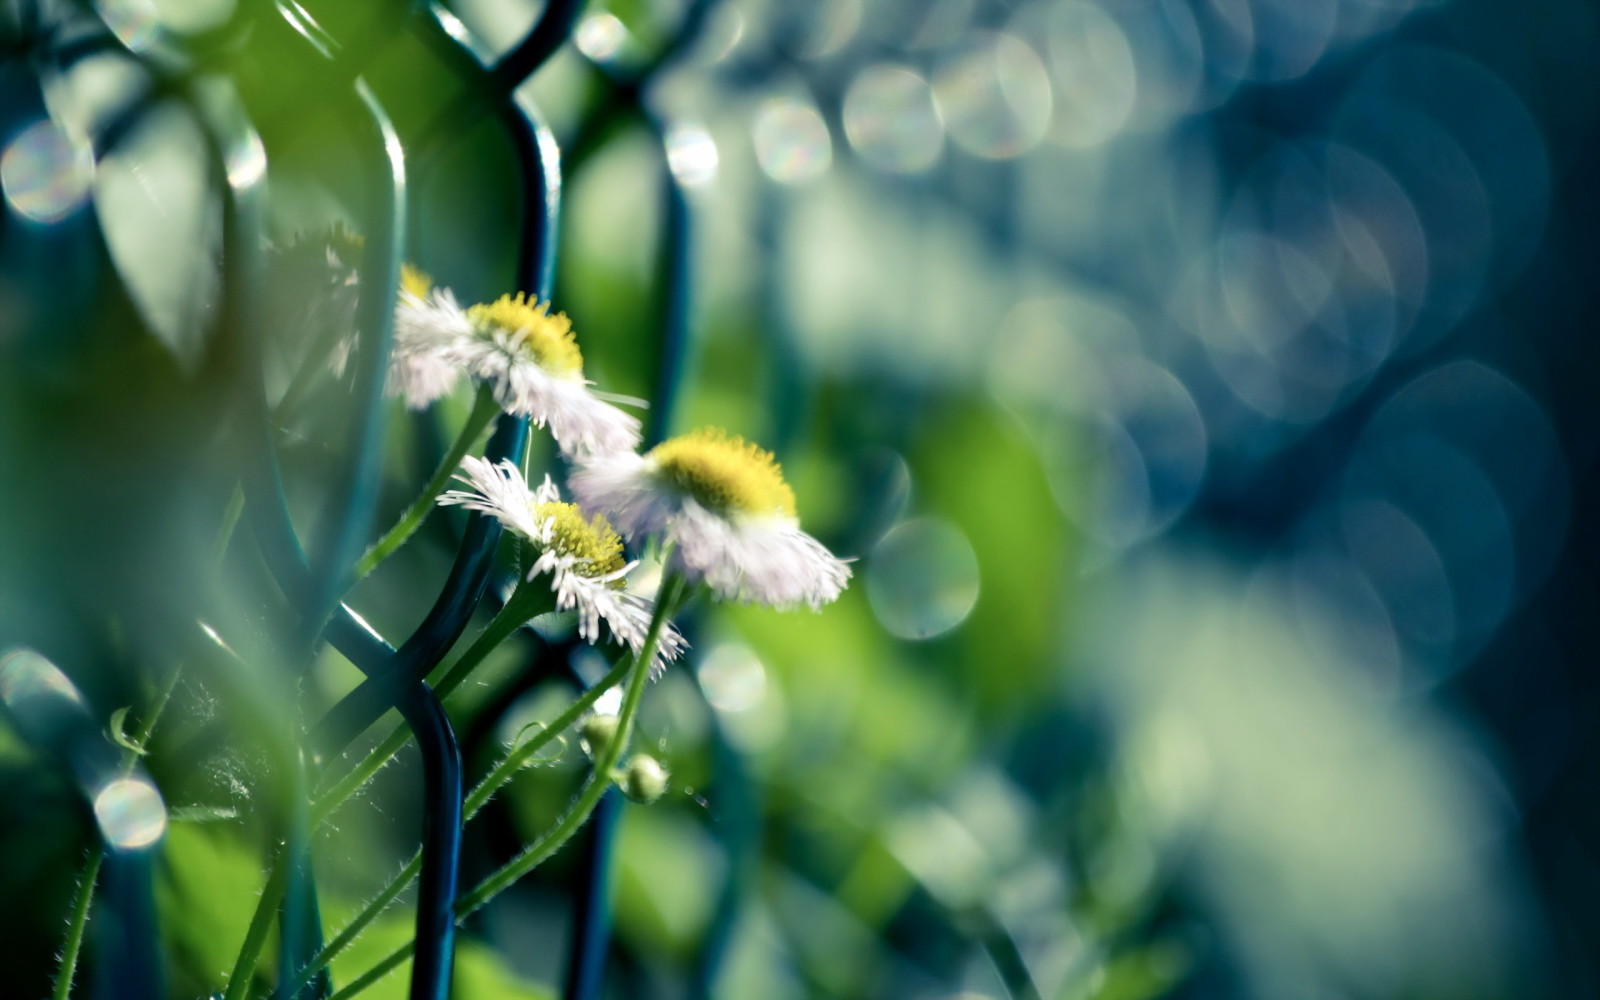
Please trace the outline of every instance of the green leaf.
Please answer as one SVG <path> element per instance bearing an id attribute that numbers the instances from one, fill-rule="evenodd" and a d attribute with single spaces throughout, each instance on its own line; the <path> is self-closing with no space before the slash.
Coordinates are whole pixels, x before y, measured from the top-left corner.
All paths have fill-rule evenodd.
<path id="1" fill-rule="evenodd" d="M 707 836 L 703 825 L 683 811 L 664 808 L 629 808 L 624 811 L 619 833 L 616 917 L 620 932 L 634 941 L 650 941 L 650 946 L 688 957 L 711 921 L 715 900 L 714 888 L 725 878 L 727 860 L 719 844 Z"/>
<path id="2" fill-rule="evenodd" d="M 148 751 L 141 745 L 128 736 L 125 728 L 126 718 L 132 706 L 124 706 L 111 713 L 107 732 L 113 742 L 137 755 L 142 756 L 146 755 Z"/>
<path id="3" fill-rule="evenodd" d="M 220 989 L 237 953 L 264 881 L 261 855 L 240 836 L 239 828 L 213 824 L 174 824 L 168 828 L 156 880 L 157 921 L 166 943 L 173 995 L 204 995 Z M 275 945 L 269 940 L 266 953 L 272 954 Z"/>
<path id="4" fill-rule="evenodd" d="M 173 102 L 166 102 L 141 115 L 125 140 L 101 159 L 96 176 L 94 202 L 109 255 L 131 299 L 151 332 L 186 369 L 193 371 L 199 364 L 219 282 L 217 264 L 220 215 L 208 181 L 204 140 L 197 121 Z"/>

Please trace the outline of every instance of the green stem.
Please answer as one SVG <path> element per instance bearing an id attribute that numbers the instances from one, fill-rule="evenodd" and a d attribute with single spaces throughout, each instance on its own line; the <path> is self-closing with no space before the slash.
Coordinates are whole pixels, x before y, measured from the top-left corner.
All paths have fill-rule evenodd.
<path id="1" fill-rule="evenodd" d="M 312 979 L 359 936 L 374 919 L 387 909 L 421 872 L 421 853 L 419 849 L 396 876 L 331 940 L 314 956 L 300 972 L 287 995 L 296 997 Z"/>
<path id="2" fill-rule="evenodd" d="M 978 906 L 964 914 L 957 915 L 957 924 L 965 923 L 987 953 L 1009 994 L 1015 1000 L 1041 1000 L 1041 996 L 1014 937 L 991 909 L 984 906 Z"/>
<path id="3" fill-rule="evenodd" d="M 680 581 L 674 577 L 663 583 L 663 599 L 657 605 L 644 646 L 632 665 L 619 715 L 616 737 L 608 742 L 594 762 L 593 773 L 573 805 L 554 828 L 523 850 L 518 856 L 481 882 L 474 890 L 458 900 L 456 908 L 458 919 L 470 914 L 529 872 L 546 858 L 561 848 L 583 823 L 610 785 L 612 772 L 630 740 L 634 722 L 662 628 L 681 590 Z"/>
<path id="4" fill-rule="evenodd" d="M 527 740 L 513 748 L 473 789 L 465 800 L 463 822 L 469 821 L 492 799 L 493 795 L 516 775 L 534 755 L 574 724 L 602 695 L 624 679 L 632 665 L 632 657 L 622 657 L 606 675 L 590 687 L 549 724 Z M 300 974 L 295 985 L 289 992 L 294 995 L 351 942 L 375 918 L 394 901 L 420 870 L 420 851 L 397 875 L 311 962 Z"/>
<path id="5" fill-rule="evenodd" d="M 87 861 L 73 900 L 66 937 L 63 944 L 58 972 L 53 993 L 53 1000 L 65 1000 L 69 997 L 92 903 L 95 886 L 103 859 L 103 851 L 97 846 Z M 134 745 L 146 751 L 152 733 L 174 692 L 179 678 L 179 671 L 175 668 L 147 715 L 130 739 Z M 124 750 L 122 766 L 124 774 L 131 773 L 140 755 L 131 750 Z"/>
<path id="6" fill-rule="evenodd" d="M 355 979 L 344 988 L 335 992 L 328 1000 L 346 1000 L 360 993 L 381 979 L 403 962 L 410 958 L 414 950 L 414 942 L 407 942 Z"/>
<path id="7" fill-rule="evenodd" d="M 172 697 L 180 678 L 181 668 L 174 668 L 147 715 L 130 737 L 130 741 L 144 753 L 148 753 L 150 740 L 156 726 Z M 131 773 L 140 755 L 131 750 L 124 751 L 123 768 L 125 774 Z"/>
<path id="8" fill-rule="evenodd" d="M 432 686 L 437 697 L 442 700 L 452 693 L 489 654 L 527 621 L 553 606 L 554 595 L 540 582 L 520 586 L 474 642 Z M 310 811 L 313 830 L 327 819 L 335 810 L 385 766 L 409 739 L 409 728 L 397 726 L 353 768 L 317 798 Z"/>
<path id="9" fill-rule="evenodd" d="M 470 820 L 483 808 L 497 791 L 507 783 L 549 742 L 574 724 L 605 693 L 625 678 L 632 664 L 631 658 L 624 657 L 603 677 L 590 687 L 553 721 L 527 740 L 510 751 L 506 756 L 467 796 L 464 805 L 464 821 Z"/>
<path id="10" fill-rule="evenodd" d="M 360 788 L 373 778 L 409 740 L 410 734 L 408 729 L 398 725 L 371 751 L 336 783 L 313 801 L 310 817 L 311 829 L 317 829 Z"/>
<path id="11" fill-rule="evenodd" d="M 136 731 L 135 740 L 143 748 L 148 749 L 148 743 L 156 726 L 169 703 L 179 681 L 181 672 L 180 668 L 174 668 L 165 685 L 159 694 L 148 715 Z"/>
<path id="12" fill-rule="evenodd" d="M 617 733 L 595 760 L 592 771 L 573 803 L 552 829 L 528 846 L 511 861 L 482 881 L 472 892 L 458 898 L 455 908 L 457 921 L 463 919 L 520 879 L 565 845 L 587 819 L 611 784 L 611 774 L 630 740 L 633 726 L 662 627 L 682 593 L 681 579 L 670 578 L 662 585 L 662 598 L 657 604 L 645 643 L 638 656 L 628 665 L 629 675 L 619 716 Z M 411 955 L 414 946 L 408 942 L 328 999 L 349 1000 L 383 977 Z"/>
<path id="13" fill-rule="evenodd" d="M 68 1000 L 83 940 L 96 882 L 103 858 L 103 852 L 96 845 L 87 861 L 73 900 L 69 923 L 53 993 L 53 1000 Z"/>
<path id="14" fill-rule="evenodd" d="M 288 715 L 288 705 L 278 706 L 280 711 L 272 712 L 274 690 L 254 685 L 255 671 L 205 623 L 197 620 L 197 624 L 206 638 L 193 647 L 198 656 L 197 666 L 204 668 L 226 702 L 268 706 L 266 711 L 245 713 L 240 720 L 259 740 L 272 772 L 287 774 L 300 765 L 298 753 L 277 723 Z M 247 996 L 261 952 L 286 890 L 289 876 L 285 846 L 281 841 L 266 861 L 267 878 L 232 970 L 228 974 L 223 995 L 226 1000 L 243 1000 Z"/>
<path id="15" fill-rule="evenodd" d="M 410 538 L 434 508 L 438 497 L 447 487 L 453 474 L 457 471 L 462 460 L 500 410 L 489 387 L 485 385 L 479 388 L 472 411 L 457 438 L 422 491 L 393 527 L 360 558 L 353 571 L 352 583 L 361 580 Z"/>
<path id="16" fill-rule="evenodd" d="M 228 978 L 222 1000 L 244 1000 L 253 977 L 255 968 L 266 941 L 267 935 L 286 889 L 289 866 L 281 851 L 271 860 L 271 873 L 264 887 L 234 966 Z"/>

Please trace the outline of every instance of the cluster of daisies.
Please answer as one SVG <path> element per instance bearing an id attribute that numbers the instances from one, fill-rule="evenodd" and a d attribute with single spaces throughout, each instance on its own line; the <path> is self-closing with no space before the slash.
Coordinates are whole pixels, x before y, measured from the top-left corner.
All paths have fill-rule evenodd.
<path id="1" fill-rule="evenodd" d="M 492 515 L 528 547 L 527 580 L 547 575 L 559 610 L 576 610 L 581 637 L 599 643 L 602 622 L 616 640 L 638 652 L 646 641 L 655 609 L 651 601 L 628 590 L 628 576 L 638 563 L 625 559 L 624 542 L 639 551 L 652 544 L 664 557 L 664 570 L 692 585 L 703 584 L 720 600 L 753 602 L 784 609 L 805 605 L 816 609 L 836 598 L 849 580 L 850 567 L 800 528 L 792 492 L 770 452 L 717 430 L 701 430 L 665 441 L 639 455 L 640 424 L 584 379 L 582 356 L 567 317 L 520 294 L 464 309 L 451 293 L 408 266 L 397 306 L 394 343 L 387 376 L 388 392 L 420 410 L 469 380 L 487 386 L 502 409 L 547 429 L 573 468 L 568 482 L 576 503 L 564 499 L 548 476 L 532 488 L 514 463 L 467 457 L 456 477 L 463 487 L 446 492 L 437 501 Z M 685 641 L 668 623 L 658 637 L 655 667 L 681 653 Z"/>

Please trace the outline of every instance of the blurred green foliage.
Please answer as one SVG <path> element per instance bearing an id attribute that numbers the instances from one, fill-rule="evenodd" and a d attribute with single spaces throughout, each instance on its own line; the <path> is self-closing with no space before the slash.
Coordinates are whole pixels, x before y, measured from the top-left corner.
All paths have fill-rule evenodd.
<path id="1" fill-rule="evenodd" d="M 1124 1000 L 1171 995 L 1462 998 L 1533 994 L 1536 930 L 1519 857 L 1500 840 L 1516 819 L 1471 728 L 1425 699 L 1393 704 L 1353 692 L 1365 655 L 1337 608 L 1294 602 L 1295 589 L 1204 532 L 1108 552 L 1091 525 L 1109 464 L 1086 415 L 1057 397 L 1091 392 L 1094 375 L 1067 366 L 1099 333 L 1089 295 L 994 231 L 1021 223 L 978 217 L 919 178 L 890 191 L 849 153 L 835 109 L 827 111 L 838 162 L 809 189 L 785 188 L 761 174 L 745 141 L 754 98 L 793 86 L 721 72 L 697 50 L 668 79 L 665 118 L 704 119 L 722 144 L 717 179 L 692 197 L 693 340 L 677 430 L 711 423 L 778 448 L 807 529 L 856 564 L 852 588 L 821 614 L 696 605 L 684 622 L 696 652 L 648 690 L 639 740 L 672 774 L 662 802 L 625 807 L 618 840 L 608 997 L 687 996 L 703 976 L 713 997 L 1019 997 Z M 281 665 L 285 608 L 242 530 L 217 576 L 207 557 L 239 470 L 232 407 L 209 357 L 218 235 L 194 117 L 168 100 L 147 111 L 106 176 L 156 174 L 159 190 L 127 193 L 55 232 L 7 228 L 0 398 L 0 638 L 49 650 L 109 726 L 124 705 L 140 718 L 167 669 L 184 678 L 146 764 L 176 812 L 160 856 L 156 896 L 171 996 L 198 997 L 220 989 L 254 910 L 284 796 L 284 740 L 358 683 L 359 671 L 328 649 L 301 680 Z M 654 390 L 659 304 L 661 140 L 637 119 L 574 150 L 609 87 L 594 65 L 569 48 L 527 88 L 570 153 L 555 305 L 572 315 L 592 378 L 605 390 L 644 397 Z M 269 162 L 269 236 L 279 246 L 368 216 L 359 147 L 331 104 L 284 86 L 300 42 L 272 18 L 216 58 L 260 131 Z M 407 255 L 468 303 L 511 288 L 524 188 L 507 138 L 483 116 L 415 164 Z M 8 981 L 41 995 L 92 823 L 66 781 L 0 724 L 0 899 L 0 938 L 19 958 Z M 581 872 L 569 849 L 464 926 L 454 997 L 541 998 L 559 993 Z M 592 680 L 597 663 L 572 649 L 570 621 L 546 620 L 513 636 L 448 703 L 472 784 L 523 726 L 552 718 L 575 692 L 563 665 Z M 315 838 L 324 930 L 334 933 L 413 853 L 421 808 L 415 751 L 409 749 Z M 466 832 L 467 886 L 552 825 L 585 775 L 589 760 L 573 738 L 521 774 Z M 410 150 L 465 93 L 459 76 L 414 35 L 387 26 L 366 73 Z M 384 635 L 403 636 L 425 611 L 456 549 L 462 518 L 448 510 L 349 597 Z M 378 523 L 404 508 L 471 405 L 457 397 L 419 416 L 392 402 Z M 342 394 L 330 377 L 282 437 L 282 459 L 297 524 L 322 516 Z M 1043 294 L 1076 304 L 1075 325 L 1020 389 L 1005 363 L 999 305 Z M 409 938 L 409 897 L 333 963 L 342 984 Z M 194 608 L 220 605 L 248 669 L 194 661 Z M 502 45 L 527 27 L 531 6 L 485 0 L 456 5 L 480 36 Z M 790 66 L 778 3 L 739 3 L 739 26 L 772 64 Z M 663 44 L 681 5 L 606 3 L 644 52 Z M 897 564 L 884 539 L 915 524 L 952 545 Z M 369 29 L 367 5 L 307 4 L 335 35 Z M 33 79 L 0 99 L 10 123 L 44 106 Z M 1002 188 L 967 159 L 942 179 L 950 190 Z M 563 471 L 541 436 L 529 456 L 531 476 Z M 298 307 L 300 289 L 272 285 L 272 309 Z M 403 968 L 368 995 L 404 996 Z M 278 975 L 269 961 L 256 972 L 262 994 Z M 189 213 L 163 224 L 167 198 Z"/>

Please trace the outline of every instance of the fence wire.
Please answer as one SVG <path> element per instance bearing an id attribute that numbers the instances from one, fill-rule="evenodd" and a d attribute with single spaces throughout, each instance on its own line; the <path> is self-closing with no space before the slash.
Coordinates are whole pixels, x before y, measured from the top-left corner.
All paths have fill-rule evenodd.
<path id="1" fill-rule="evenodd" d="M 517 153 L 522 205 L 517 231 L 516 287 L 545 302 L 551 295 L 560 191 L 559 151 L 549 131 L 514 91 L 565 42 L 581 4 L 573 0 L 552 0 L 523 40 L 497 62 L 487 64 L 460 22 L 443 7 L 418 4 L 341 38 L 323 29 L 309 11 L 293 1 L 241 3 L 226 22 L 188 40 L 145 36 L 136 24 L 115 21 L 116 9 L 85 6 L 67 11 L 29 3 L 16 4 L 17 42 L 32 62 L 62 70 L 91 55 L 118 51 L 148 72 L 152 86 L 93 137 L 97 156 L 109 155 L 161 101 L 179 100 L 201 124 L 210 177 L 221 200 L 221 279 L 215 332 L 207 361 L 237 393 L 235 438 L 245 462 L 245 515 L 271 574 L 296 610 L 292 631 L 280 638 L 287 661 L 308 664 L 321 641 L 329 642 L 368 676 L 316 726 L 306 767 L 316 772 L 389 709 L 398 709 L 415 737 L 423 764 L 422 854 L 410 996 L 441 999 L 449 995 L 461 842 L 462 773 L 460 750 L 440 702 L 424 680 L 464 631 L 491 581 L 501 525 L 488 515 L 471 515 L 447 577 L 427 614 L 403 642 L 391 644 L 341 601 L 371 531 L 384 455 L 383 386 L 407 230 L 409 155 L 362 71 L 403 33 L 421 38 L 457 75 L 464 97 L 422 135 L 420 168 L 425 171 L 474 118 L 495 121 Z M 361 150 L 365 199 L 351 390 L 337 415 L 336 473 L 314 543 L 307 546 L 292 519 L 277 451 L 277 429 L 264 380 L 266 295 L 262 257 L 267 174 L 263 141 L 215 59 L 218 51 L 255 44 L 258 36 L 294 39 L 274 51 L 284 108 L 311 98 L 335 107 Z M 150 844 L 128 852 L 109 844 L 103 920 L 128 932 L 100 948 L 98 996 L 136 998 L 163 995 L 149 893 Z M 282 851 L 291 861 L 278 915 L 280 992 L 322 945 L 309 849 L 307 802 L 311 782 L 299 761 L 280 760 L 290 792 L 279 817 Z M 501 414 L 484 456 L 521 463 L 528 439 L 527 418 Z M 253 970 L 235 968 L 228 995 L 245 995 Z M 297 995 L 327 996 L 331 988 L 325 971 Z M 98 765 L 83 773 L 87 795 L 105 781 Z M 663 357 L 681 355 L 682 318 Z M 70 741 L 84 742 L 80 723 Z"/>

